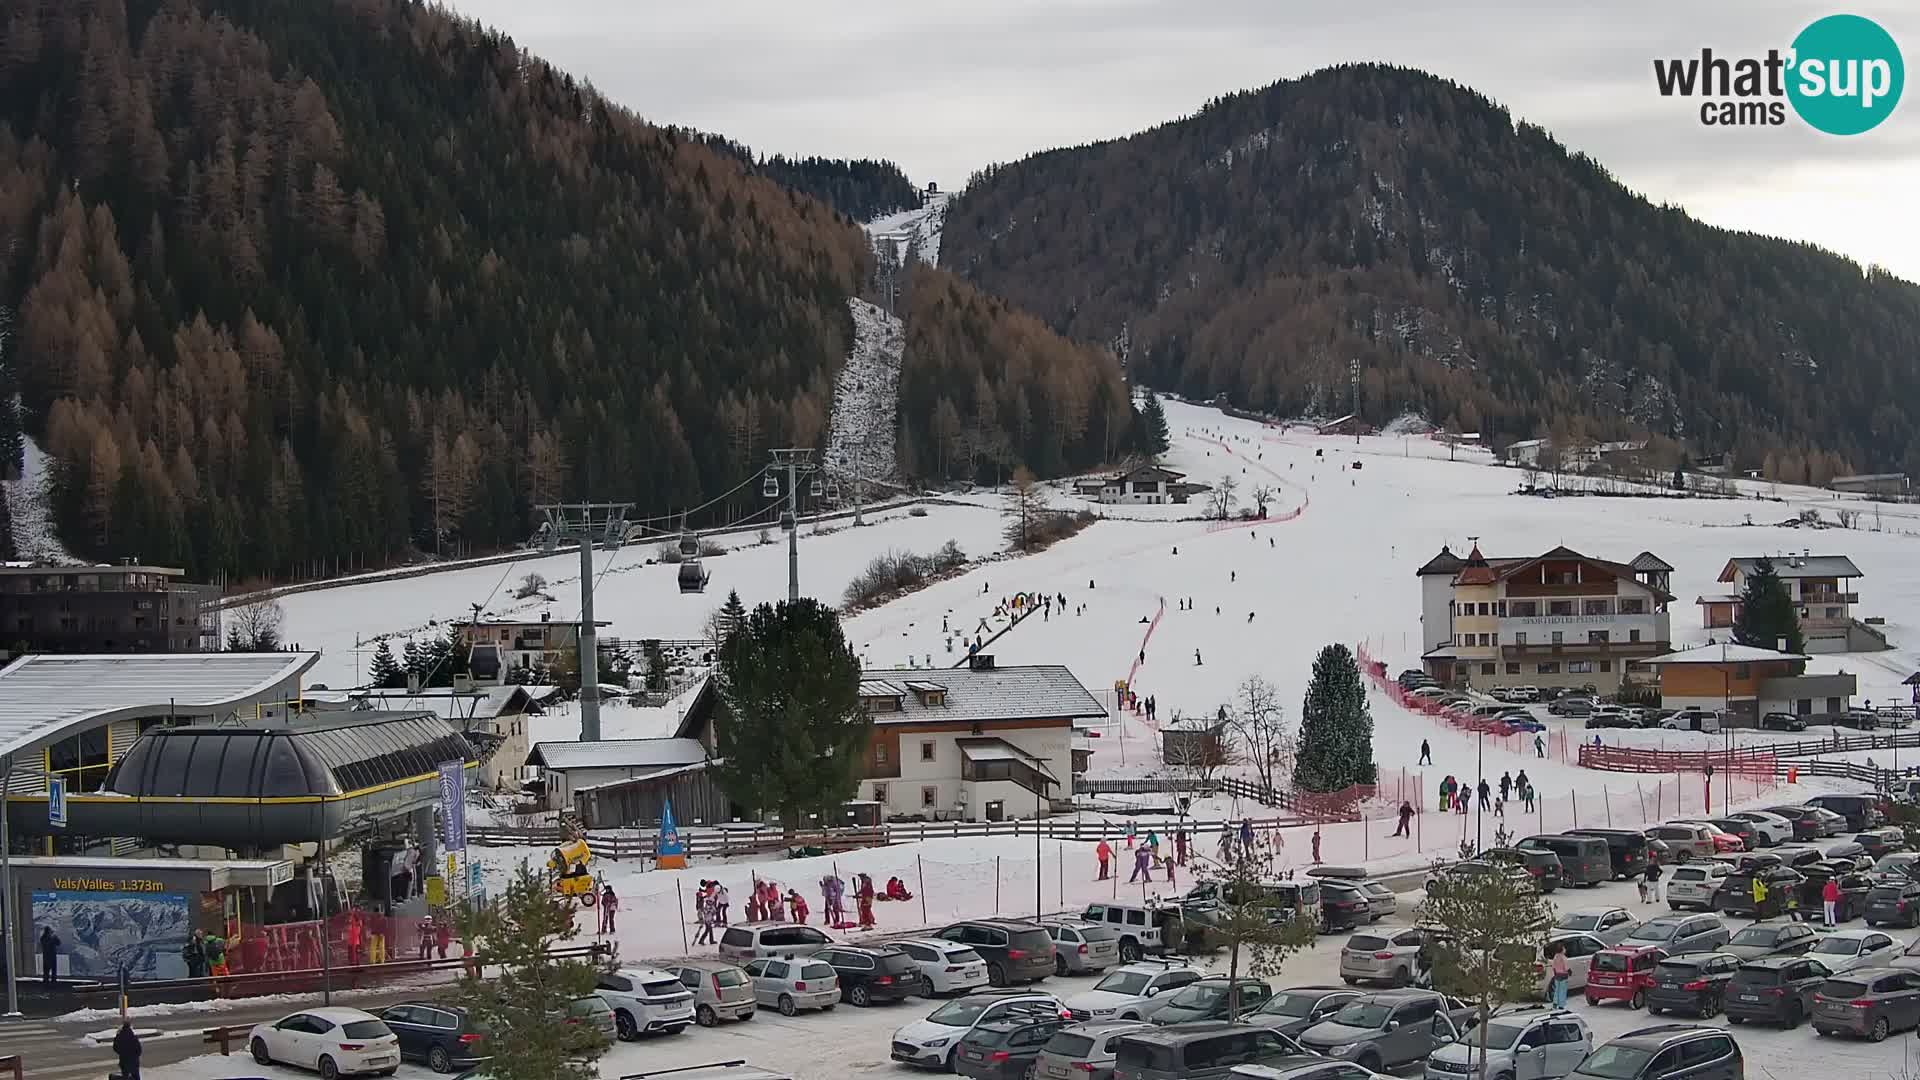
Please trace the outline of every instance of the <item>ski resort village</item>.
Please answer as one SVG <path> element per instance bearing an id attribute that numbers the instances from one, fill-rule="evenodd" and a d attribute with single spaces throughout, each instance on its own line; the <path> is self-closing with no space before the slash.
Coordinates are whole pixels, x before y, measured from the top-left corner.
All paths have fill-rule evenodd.
<path id="1" fill-rule="evenodd" d="M 1325 58 L 1251 91 L 1226 49 L 1158 30 L 1124 85 L 1077 85 L 1165 4 L 1073 13 L 1073 43 L 1042 41 L 1058 14 L 949 10 L 863 9 L 857 34 L 788 25 L 800 12 L 508 5 L 471 0 L 11 0 L 0 41 L 0 1080 L 421 1080 L 896 1080 L 950 1072 L 981 1080 L 1912 1080 L 1920 1061 L 1920 516 L 1914 285 L 1808 222 L 1803 236 L 1688 216 L 1701 195 L 1641 181 L 1699 171 L 1623 157 L 1646 198 L 1599 164 L 1555 96 L 1496 104 L 1456 73 Z M 993 95 L 946 67 L 979 36 L 1024 43 L 992 65 Z M 816 93 L 845 67 L 867 80 L 828 137 Z M 1799 195 L 1800 158 L 1756 182 L 1838 208 L 1842 186 Z M 1318 55 L 1333 20 L 1301 11 L 1297 48 Z M 926 156 L 926 162 L 813 156 L 826 147 Z"/>

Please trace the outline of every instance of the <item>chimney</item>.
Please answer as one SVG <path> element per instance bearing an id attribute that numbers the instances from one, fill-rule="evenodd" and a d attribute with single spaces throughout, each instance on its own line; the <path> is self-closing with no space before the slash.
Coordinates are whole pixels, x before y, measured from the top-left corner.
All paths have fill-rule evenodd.
<path id="1" fill-rule="evenodd" d="M 996 669 L 993 654 L 975 654 L 969 658 L 969 669 L 975 671 L 983 671 Z"/>

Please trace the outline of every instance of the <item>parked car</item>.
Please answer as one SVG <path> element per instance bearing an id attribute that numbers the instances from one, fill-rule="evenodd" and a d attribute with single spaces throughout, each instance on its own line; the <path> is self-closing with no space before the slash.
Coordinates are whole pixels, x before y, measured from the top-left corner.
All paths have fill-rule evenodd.
<path id="1" fill-rule="evenodd" d="M 1891 1032 L 1920 1026 L 1920 972 L 1904 969 L 1875 967 L 1851 971 L 1829 979 L 1816 991 L 1812 1019 L 1815 1030 L 1821 1035 L 1846 1034 L 1861 1035 L 1875 1042 L 1883 1041 Z"/>
<path id="2" fill-rule="evenodd" d="M 1818 941 L 1808 954 L 1822 961 L 1835 975 L 1861 968 L 1881 966 L 1895 959 L 1900 954 L 1900 946 L 1886 933 L 1876 930 L 1839 930 L 1820 934 Z"/>
<path id="3" fill-rule="evenodd" d="M 1751 918 L 1771 918 L 1787 911 L 1789 898 L 1797 898 L 1797 891 L 1804 878 L 1797 872 L 1784 865 L 1750 870 L 1737 869 L 1723 880 L 1712 901 L 1713 911 Z M 1757 904 L 1753 898 L 1753 878 L 1760 877 L 1766 892 L 1765 899 Z"/>
<path id="4" fill-rule="evenodd" d="M 1591 713 L 1595 707 L 1593 700 L 1583 695 L 1567 695 L 1558 698 L 1548 704 L 1548 712 L 1553 715 L 1572 717 L 1582 717 Z"/>
<path id="5" fill-rule="evenodd" d="M 1889 855 L 1904 852 L 1909 848 L 1903 830 L 1896 826 L 1879 826 L 1857 832 L 1852 838 L 1853 842 L 1858 843 L 1864 848 L 1867 854 L 1877 862 Z"/>
<path id="6" fill-rule="evenodd" d="M 1911 928 L 1920 925 L 1920 881 L 1903 875 L 1874 877 L 1868 896 L 1864 914 L 1868 928 L 1885 924 L 1896 924 Z"/>
<path id="7" fill-rule="evenodd" d="M 1569 969 L 1569 993 L 1583 990 L 1588 980 L 1591 963 L 1596 955 L 1608 948 L 1608 943 L 1593 935 L 1582 933 L 1555 933 L 1550 934 L 1545 946 L 1535 946 L 1535 961 L 1538 978 L 1538 992 L 1543 999 L 1550 998 L 1552 974 L 1549 950 L 1556 945 L 1566 951 Z"/>
<path id="8" fill-rule="evenodd" d="M 1392 932 L 1354 934 L 1340 951 L 1339 974 L 1347 984 L 1381 981 L 1396 986 L 1409 986 L 1413 980 L 1418 952 L 1425 940 L 1423 932 L 1415 927 Z"/>
<path id="9" fill-rule="evenodd" d="M 1277 991 L 1255 1012 L 1243 1018 L 1241 1022 L 1270 1028 L 1294 1037 L 1363 995 L 1353 990 L 1322 986 L 1300 986 Z"/>
<path id="10" fill-rule="evenodd" d="M 929 994 L 947 994 L 972 990 L 988 985 L 988 975 L 986 961 L 971 948 L 960 943 L 934 938 L 916 938 L 895 941 L 891 943 L 902 950 L 915 964 L 926 981 Z"/>
<path id="11" fill-rule="evenodd" d="M 693 998 L 695 1020 L 700 1026 L 713 1027 L 721 1020 L 751 1020 L 758 1006 L 751 981 L 739 966 L 723 961 L 702 959 L 682 959 L 656 962 L 655 966 L 677 977 Z"/>
<path id="12" fill-rule="evenodd" d="M 1804 956 L 1775 956 L 1742 963 L 1728 987 L 1724 1002 L 1725 1012 L 1730 1022 L 1737 1024 L 1750 1020 L 1795 1027 L 1812 1012 L 1814 994 L 1832 973 L 1820 960 Z"/>
<path id="13" fill-rule="evenodd" d="M 594 1028 L 610 1044 L 618 1038 L 618 1024 L 612 1009 L 597 993 L 571 1001 L 563 1021 L 568 1024 L 583 1024 Z"/>
<path id="14" fill-rule="evenodd" d="M 437 1074 L 473 1067 L 486 1057 L 485 1032 L 471 1017 L 465 1008 L 432 1002 L 411 1002 L 386 1007 L 377 1015 L 396 1036 L 402 1060 L 423 1062 Z"/>
<path id="15" fill-rule="evenodd" d="M 1552 851 L 1534 848 L 1489 848 L 1481 851 L 1477 857 L 1485 861 L 1515 866 L 1533 877 L 1540 892 L 1550 893 L 1556 890 L 1562 882 L 1562 872 L 1559 856 Z"/>
<path id="16" fill-rule="evenodd" d="M 1521 891 L 1538 891 L 1538 886 L 1532 876 L 1514 865 L 1481 860 L 1464 860 L 1444 866 L 1439 872 L 1428 877 L 1425 884 L 1426 892 L 1431 893 L 1444 889 L 1449 882 L 1490 875 L 1504 877 Z"/>
<path id="17" fill-rule="evenodd" d="M 1797 732 L 1807 730 L 1807 719 L 1794 713 L 1774 711 L 1763 714 L 1760 718 L 1759 725 L 1762 730 L 1771 730 Z"/>
<path id="18" fill-rule="evenodd" d="M 1666 950 L 1655 946 L 1627 945 L 1610 948 L 1595 956 L 1589 970 L 1585 993 L 1588 1005 L 1597 1005 L 1604 1001 L 1623 1001 L 1636 1010 L 1644 1006 L 1646 992 L 1653 984 L 1653 975 L 1657 964 L 1667 956 Z"/>
<path id="19" fill-rule="evenodd" d="M 1042 1049 L 1055 1033 L 1069 1025 L 1070 1021 L 1057 1015 L 1016 1014 L 1011 1016 L 978 1024 L 961 1040 L 954 1058 L 955 1072 L 978 1080 L 1024 1080 L 1029 1076 Z"/>
<path id="20" fill-rule="evenodd" d="M 1325 1020 L 1302 1033 L 1298 1042 L 1308 1051 L 1348 1061 L 1378 1072 L 1425 1060 L 1435 1048 L 1457 1040 L 1461 1029 L 1477 1011 L 1461 1002 L 1427 990 L 1402 989 L 1381 992 L 1350 1002 Z"/>
<path id="21" fill-rule="evenodd" d="M 1058 1017 L 1066 1011 L 1054 994 L 1028 990 L 983 990 L 967 994 L 942 1004 L 922 1020 L 904 1025 L 893 1033 L 890 1053 L 891 1059 L 911 1065 L 951 1070 L 958 1043 L 980 1023 L 996 1021 L 1017 1014 L 1050 1015 Z"/>
<path id="22" fill-rule="evenodd" d="M 1584 835 L 1597 837 L 1607 842 L 1614 879 L 1629 880 L 1642 875 L 1651 862 L 1649 839 L 1645 834 L 1637 830 L 1611 829 L 1579 829 L 1569 831 L 1568 835 Z"/>
<path id="23" fill-rule="evenodd" d="M 1077 1022 L 1054 1032 L 1035 1059 L 1033 1072 L 1034 1080 L 1113 1080 L 1120 1040 L 1123 1035 L 1149 1030 L 1149 1025 L 1139 1021 L 1104 1020 L 1088 1022 Z"/>
<path id="24" fill-rule="evenodd" d="M 1871 828 L 1887 820 L 1887 816 L 1880 812 L 1880 796 L 1860 796 L 1856 794 L 1839 794 L 1815 797 L 1807 800 L 1807 805 L 1833 812 L 1847 820 L 1847 828 L 1853 832 L 1858 832 L 1864 828 Z"/>
<path id="25" fill-rule="evenodd" d="M 1694 1025 L 1664 1024 L 1631 1031 L 1596 1048 L 1569 1077 L 1575 1080 L 1746 1080 L 1743 1054 L 1730 1033 L 1722 1029 Z"/>
<path id="26" fill-rule="evenodd" d="M 695 1021 L 694 996 L 682 983 L 678 974 L 653 967 L 627 967 L 601 975 L 595 989 L 614 1012 L 619 1039 L 629 1041 L 651 1033 L 677 1034 Z"/>
<path id="27" fill-rule="evenodd" d="M 817 952 L 812 959 L 831 965 L 838 982 L 840 999 L 862 1009 L 879 1002 L 899 1001 L 928 991 L 916 963 L 902 948 L 890 944 L 876 947 L 838 946 Z"/>
<path id="28" fill-rule="evenodd" d="M 254 1025 L 247 1040 L 255 1062 L 262 1066 L 279 1063 L 315 1070 L 328 1080 L 336 1076 L 372 1073 L 391 1075 L 400 1065 L 401 1053 L 398 1038 L 381 1019 L 356 1008 L 326 1007 L 293 1013 L 278 1020 Z"/>
<path id="29" fill-rule="evenodd" d="M 1804 879 L 1798 887 L 1798 900 L 1800 918 L 1812 920 L 1824 917 L 1824 889 L 1829 880 L 1837 879 L 1840 886 L 1840 898 L 1836 903 L 1836 921 L 1847 922 L 1866 914 L 1873 883 L 1871 876 L 1856 869 L 1852 861 L 1827 860 L 1806 865 L 1799 871 Z"/>
<path id="30" fill-rule="evenodd" d="M 1848 831 L 1847 816 L 1819 805 L 1810 805 L 1805 808 L 1814 816 L 1820 829 L 1820 838 L 1834 837 Z"/>
<path id="31" fill-rule="evenodd" d="M 1715 894 L 1734 869 L 1725 862 L 1709 860 L 1674 868 L 1667 876 L 1665 889 L 1668 906 L 1673 911 L 1690 910 L 1711 911 Z"/>
<path id="32" fill-rule="evenodd" d="M 744 969 L 752 982 L 758 1005 L 777 1008 L 783 1016 L 792 1016 L 802 1009 L 830 1010 L 841 1000 L 838 978 L 832 965 L 809 957 L 790 960 L 766 958 L 749 962 Z"/>
<path id="33" fill-rule="evenodd" d="M 1638 723 L 1621 708 L 1617 706 L 1596 706 L 1589 711 L 1583 726 L 1588 729 L 1628 729 L 1638 727 Z"/>
<path id="34" fill-rule="evenodd" d="M 1436 685 L 1428 684 L 1415 687 L 1407 692 L 1406 696 L 1410 699 L 1421 700 L 1436 698 L 1445 693 L 1444 689 Z"/>
<path id="35" fill-rule="evenodd" d="M 1354 1064 L 1343 1062 L 1330 1063 L 1316 1054 L 1291 1055 L 1264 1063 L 1235 1066 L 1229 1073 L 1230 1080 L 1377 1080 L 1381 1076 Z"/>
<path id="36" fill-rule="evenodd" d="M 1119 936 L 1119 957 L 1122 962 L 1135 962 L 1146 955 L 1164 951 L 1167 944 L 1166 931 L 1169 925 L 1179 922 L 1184 908 L 1202 911 L 1219 903 L 1218 883 L 1204 882 L 1193 887 L 1179 904 L 1150 908 L 1145 905 L 1120 902 L 1089 904 L 1080 915 L 1085 921 L 1103 923 L 1115 929 Z"/>
<path id="37" fill-rule="evenodd" d="M 1703 1019 L 1717 1014 L 1721 1009 L 1729 985 L 1741 962 L 1739 956 L 1717 951 L 1670 957 L 1656 965 L 1652 988 L 1646 993 L 1647 1010 L 1652 1016 L 1669 1010 L 1689 1012 Z"/>
<path id="38" fill-rule="evenodd" d="M 1806 866 L 1825 860 L 1827 856 L 1825 852 L 1811 843 L 1796 843 L 1789 845 L 1783 845 L 1771 853 L 1780 860 L 1779 864 L 1796 871 Z"/>
<path id="39" fill-rule="evenodd" d="M 1640 925 L 1620 943 L 1624 946 L 1651 946 L 1661 948 L 1672 958 L 1691 953 L 1716 951 L 1730 940 L 1730 932 L 1720 919 L 1711 915 L 1675 915 L 1657 916 Z"/>
<path id="40" fill-rule="evenodd" d="M 1838 727 L 1847 727 L 1867 731 L 1875 730 L 1880 724 L 1879 715 L 1867 709 L 1847 709 L 1831 715 L 1829 722 Z"/>
<path id="41" fill-rule="evenodd" d="M 1748 822 L 1754 827 L 1760 839 L 1760 843 L 1754 847 L 1769 847 L 1795 839 L 1795 827 L 1792 820 L 1766 811 L 1743 811 L 1728 815 L 1733 819 Z"/>
<path id="42" fill-rule="evenodd" d="M 1085 920 L 1051 918 L 1041 921 L 1054 943 L 1056 975 L 1096 973 L 1119 963 L 1119 932 L 1104 923 L 1093 923 Z"/>
<path id="43" fill-rule="evenodd" d="M 1322 901 L 1321 932 L 1332 933 L 1364 926 L 1373 921 L 1372 906 L 1366 894 L 1354 883 L 1336 879 L 1328 879 L 1321 882 L 1319 889 Z"/>
<path id="44" fill-rule="evenodd" d="M 1718 733 L 1722 727 L 1722 719 L 1720 711 L 1695 707 L 1688 707 L 1679 710 L 1661 720 L 1659 726 L 1665 730 L 1693 731 L 1707 733 Z"/>
<path id="45" fill-rule="evenodd" d="M 1590 886 L 1611 881 L 1613 876 L 1611 851 L 1604 839 L 1587 835 L 1539 834 L 1522 839 L 1516 846 L 1523 850 L 1539 850 L 1552 851 L 1560 860 L 1562 884 L 1578 886 Z"/>
<path id="46" fill-rule="evenodd" d="M 1811 808 L 1803 806 L 1775 806 L 1764 809 L 1766 813 L 1788 820 L 1791 824 L 1793 831 L 1791 839 L 1806 841 L 1816 840 L 1825 835 L 1821 818 Z"/>
<path id="47" fill-rule="evenodd" d="M 1306 876 L 1319 880 L 1335 879 L 1347 882 L 1359 888 L 1368 901 L 1372 921 L 1396 913 L 1398 906 L 1397 895 L 1392 888 L 1371 876 L 1364 868 L 1345 866 L 1318 866 L 1305 870 Z"/>
<path id="48" fill-rule="evenodd" d="M 1150 1017 L 1153 1023 L 1162 1026 L 1206 1020 L 1229 1020 L 1256 1010 L 1271 994 L 1271 987 L 1263 980 L 1244 977 L 1230 980 L 1227 976 L 1207 976 L 1189 983 L 1171 994 L 1168 1001 Z M 1234 1001 L 1232 992 L 1237 992 L 1238 1000 Z"/>
<path id="49" fill-rule="evenodd" d="M 1644 831 L 1648 838 L 1666 843 L 1670 853 L 1669 861 L 1683 863 L 1699 858 L 1706 858 L 1718 853 L 1718 848 L 1713 839 L 1712 834 L 1705 826 L 1688 823 L 1674 822 L 1650 827 Z"/>
<path id="50" fill-rule="evenodd" d="M 733 925 L 722 933 L 717 948 L 719 955 L 741 961 L 765 957 L 792 958 L 807 956 L 834 943 L 834 939 L 812 926 L 787 922 L 759 922 Z"/>
<path id="51" fill-rule="evenodd" d="M 1749 926 L 1736 933 L 1720 951 L 1733 955 L 1744 962 L 1777 956 L 1796 956 L 1804 954 L 1813 947 L 1816 935 L 1812 927 L 1804 923 L 1790 922 L 1781 924 L 1757 923 Z"/>
<path id="52" fill-rule="evenodd" d="M 1617 945 L 1641 925 L 1641 921 L 1623 908 L 1615 907 L 1588 907 L 1562 913 L 1553 925 L 1553 933 L 1584 933 L 1597 937 L 1609 945 Z"/>
<path id="53" fill-rule="evenodd" d="M 1271 1029 L 1215 1021 L 1186 1024 L 1175 1027 L 1159 1027 L 1122 1036 L 1116 1057 L 1115 1080 L 1224 1080 L 1235 1066 L 1263 1064 L 1303 1053 L 1298 1043 Z"/>
<path id="54" fill-rule="evenodd" d="M 1751 826 L 1743 822 L 1732 822 L 1737 828 L 1731 833 L 1712 819 L 1678 819 L 1668 824 L 1686 826 L 1695 826 L 1705 830 L 1712 844 L 1712 850 L 1706 853 L 1709 858 L 1748 850 L 1749 846 L 1743 835 L 1751 832 Z"/>
<path id="55" fill-rule="evenodd" d="M 1758 829 L 1752 822 L 1732 817 L 1715 817 L 1696 820 L 1715 829 L 1718 835 L 1729 838 L 1732 843 L 1721 843 L 1719 853 L 1759 850 L 1763 842 Z"/>
<path id="56" fill-rule="evenodd" d="M 1476 1017 L 1465 1026 L 1458 1041 L 1437 1047 L 1425 1061 L 1424 1080 L 1457 1080 L 1464 1076 L 1555 1078 L 1569 1074 L 1591 1050 L 1592 1036 L 1586 1020 L 1573 1011 L 1540 1005 L 1505 1005 L 1491 1014 L 1483 1031 Z M 1480 1068 L 1481 1045 L 1484 1040 L 1486 1059 L 1484 1073 Z"/>
<path id="57" fill-rule="evenodd" d="M 989 983 L 997 987 L 1020 981 L 1038 982 L 1055 973 L 1053 938 L 1043 926 L 1029 921 L 1010 919 L 982 919 L 955 923 L 936 932 L 934 936 L 969 946 L 987 962 Z"/>
<path id="58" fill-rule="evenodd" d="M 1173 992 L 1203 977 L 1206 973 L 1196 968 L 1169 962 L 1149 960 L 1131 963 L 1109 971 L 1093 988 L 1066 999 L 1066 1005 L 1075 1020 L 1127 1019 L 1144 1021 L 1148 1019 L 1171 999 Z"/>

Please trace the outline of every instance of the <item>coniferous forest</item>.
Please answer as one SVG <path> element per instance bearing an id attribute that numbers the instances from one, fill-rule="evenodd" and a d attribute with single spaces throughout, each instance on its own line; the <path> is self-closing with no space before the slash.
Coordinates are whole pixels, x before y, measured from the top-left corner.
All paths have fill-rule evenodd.
<path id="1" fill-rule="evenodd" d="M 1485 432 L 1495 443 L 1539 436 L 1618 438 L 1645 431 L 1786 480 L 1822 482 L 1838 471 L 1897 469 L 1920 475 L 1920 287 L 1809 245 L 1714 228 L 1629 192 L 1596 163 L 1469 89 L 1413 70 L 1355 64 L 1211 101 L 1194 115 L 1121 139 L 1040 154 L 980 173 L 948 208 L 941 263 L 1075 338 L 1121 349 L 1134 377 L 1151 385 L 1285 415 L 1339 416 L 1351 408 L 1350 362 L 1360 363 L 1359 411 L 1377 424 L 1411 409 L 1456 430 Z"/>

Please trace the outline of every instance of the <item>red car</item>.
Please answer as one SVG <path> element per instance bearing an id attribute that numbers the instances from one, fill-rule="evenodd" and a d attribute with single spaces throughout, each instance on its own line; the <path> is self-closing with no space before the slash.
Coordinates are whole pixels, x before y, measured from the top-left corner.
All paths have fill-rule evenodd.
<path id="1" fill-rule="evenodd" d="M 1656 947 L 1610 947 L 1595 954 L 1590 967 L 1585 991 L 1588 1005 L 1596 1005 L 1604 1001 L 1624 1001 L 1634 1010 L 1644 1006 L 1645 993 L 1653 984 L 1654 967 L 1667 957 L 1666 950 Z"/>

